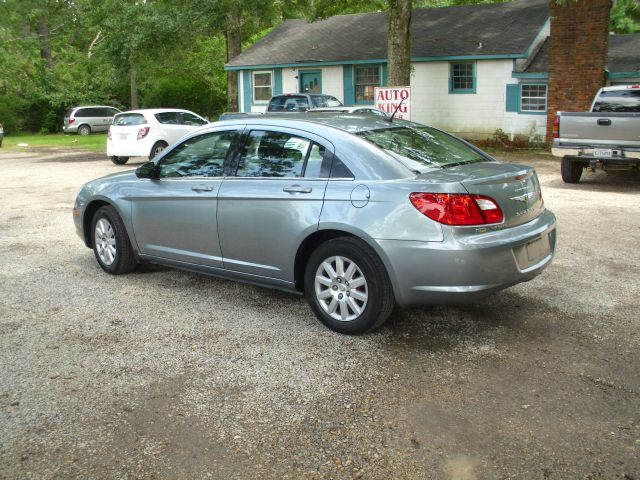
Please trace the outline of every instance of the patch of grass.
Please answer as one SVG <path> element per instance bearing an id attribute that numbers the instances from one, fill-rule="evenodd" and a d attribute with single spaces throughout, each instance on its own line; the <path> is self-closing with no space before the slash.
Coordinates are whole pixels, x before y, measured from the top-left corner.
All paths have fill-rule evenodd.
<path id="1" fill-rule="evenodd" d="M 9 148 L 14 150 L 18 150 L 26 147 L 20 147 L 19 144 L 26 144 L 30 147 L 55 147 L 74 148 L 93 151 L 106 152 L 106 133 L 98 133 L 85 136 L 74 134 L 68 134 L 60 133 L 58 134 L 27 134 L 5 135 L 2 148 Z"/>

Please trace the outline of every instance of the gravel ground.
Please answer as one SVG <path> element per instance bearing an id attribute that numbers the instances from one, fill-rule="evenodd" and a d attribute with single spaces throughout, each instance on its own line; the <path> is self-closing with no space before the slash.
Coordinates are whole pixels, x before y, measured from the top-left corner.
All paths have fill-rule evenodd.
<path id="1" fill-rule="evenodd" d="M 104 274 L 74 232 L 70 208 L 82 182 L 131 166 L 116 167 L 100 154 L 41 149 L 17 152 L 1 151 L 0 216 L 0 478 L 225 478 L 365 479 L 606 478 L 640 479 L 640 250 L 640 178 L 589 173 L 580 185 L 563 185 L 557 161 L 545 156 L 515 155 L 516 162 L 533 164 L 540 174 L 546 204 L 559 217 L 557 258 L 542 276 L 470 306 L 399 310 L 380 331 L 354 338 L 335 334 L 318 323 L 302 297 L 150 265 L 128 276 L 114 277 Z"/>

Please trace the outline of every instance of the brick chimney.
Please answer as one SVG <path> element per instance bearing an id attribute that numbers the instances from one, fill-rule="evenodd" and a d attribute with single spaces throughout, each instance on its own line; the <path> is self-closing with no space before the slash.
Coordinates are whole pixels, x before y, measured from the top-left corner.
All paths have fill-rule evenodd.
<path id="1" fill-rule="evenodd" d="M 610 12 L 613 0 L 564 0 L 561 5 L 554 0 L 549 0 L 551 20 L 549 78 L 547 125 L 547 142 L 551 142 L 553 122 L 557 111 L 588 111 L 596 91 L 605 85 L 605 68 L 607 60 Z"/>

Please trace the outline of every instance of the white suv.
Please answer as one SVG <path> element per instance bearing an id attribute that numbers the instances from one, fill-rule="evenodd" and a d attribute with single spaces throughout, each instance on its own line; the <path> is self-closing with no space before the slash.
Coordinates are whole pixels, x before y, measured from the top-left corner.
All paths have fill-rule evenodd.
<path id="1" fill-rule="evenodd" d="M 125 164 L 130 157 L 148 157 L 152 159 L 165 148 L 190 131 L 210 122 L 191 111 L 176 109 L 146 109 L 129 111 L 115 115 L 108 132 L 107 147 L 107 154 L 114 163 L 120 165 Z"/>

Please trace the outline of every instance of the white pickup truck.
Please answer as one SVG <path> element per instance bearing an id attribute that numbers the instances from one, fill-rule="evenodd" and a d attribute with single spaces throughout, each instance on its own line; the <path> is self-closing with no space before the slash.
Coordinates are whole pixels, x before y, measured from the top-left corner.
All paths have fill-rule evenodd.
<path id="1" fill-rule="evenodd" d="M 601 168 L 607 171 L 640 169 L 640 85 L 624 85 L 601 88 L 598 92 L 592 104 L 590 111 L 586 113 L 558 112 L 554 122 L 553 130 L 554 136 L 552 150 L 553 156 L 562 157 L 561 166 L 562 179 L 568 183 L 578 183 L 585 168 L 592 169 Z"/>

